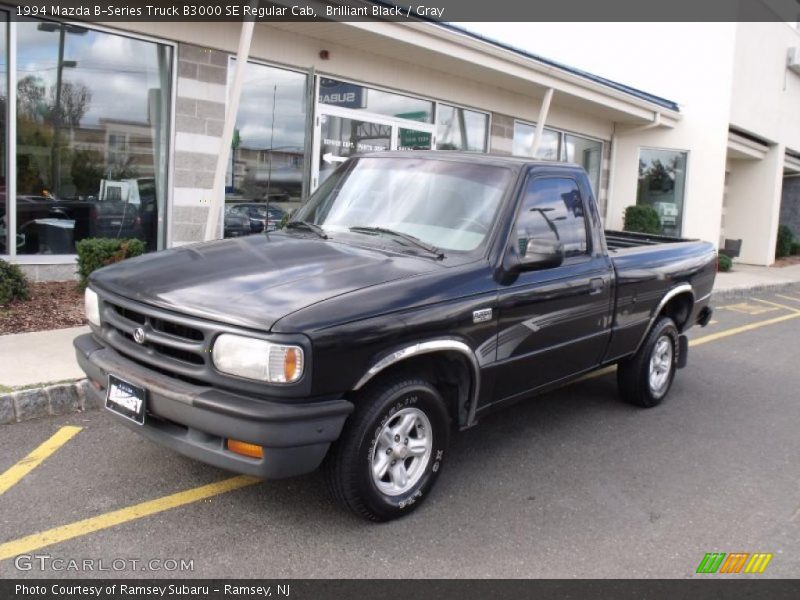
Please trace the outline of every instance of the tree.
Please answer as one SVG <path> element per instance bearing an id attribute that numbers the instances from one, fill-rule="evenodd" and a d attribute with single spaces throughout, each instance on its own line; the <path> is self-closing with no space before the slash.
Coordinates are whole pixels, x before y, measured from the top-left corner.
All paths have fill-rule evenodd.
<path id="1" fill-rule="evenodd" d="M 91 92 L 88 87 L 79 82 L 62 82 L 60 102 L 60 107 L 55 107 L 56 97 L 56 90 L 54 85 L 50 89 L 50 112 L 53 119 L 56 115 L 56 110 L 59 110 L 59 119 L 62 126 L 74 127 L 78 127 L 90 104 L 92 96 Z"/>
<path id="2" fill-rule="evenodd" d="M 35 121 L 49 112 L 49 108 L 44 100 L 46 90 L 41 78 L 33 75 L 28 75 L 18 81 L 17 88 L 17 110 L 19 115 L 30 120 Z"/>

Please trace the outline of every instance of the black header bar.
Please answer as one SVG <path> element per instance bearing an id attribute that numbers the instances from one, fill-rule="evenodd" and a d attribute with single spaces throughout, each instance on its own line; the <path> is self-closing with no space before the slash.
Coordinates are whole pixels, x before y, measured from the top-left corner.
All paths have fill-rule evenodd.
<path id="1" fill-rule="evenodd" d="M 619 21 L 708 22 L 783 21 L 792 23 L 800 21 L 800 0 L 496 0 L 418 0 L 414 2 L 391 2 L 382 0 L 60 0 L 26 0 L 12 3 L 11 19 L 19 19 L 28 17 L 57 18 L 91 21 L 170 21 L 174 22 L 254 20 L 267 23 L 273 21 L 365 21 L 378 19 L 393 21 L 494 22 L 557 21 L 606 22 Z"/>

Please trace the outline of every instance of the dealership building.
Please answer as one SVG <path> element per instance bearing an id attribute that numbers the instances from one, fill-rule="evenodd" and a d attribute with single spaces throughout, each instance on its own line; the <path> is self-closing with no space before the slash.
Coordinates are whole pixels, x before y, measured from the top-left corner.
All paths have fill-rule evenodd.
<path id="1" fill-rule="evenodd" d="M 719 246 L 741 239 L 740 262 L 758 265 L 773 264 L 778 225 L 785 222 L 800 235 L 800 30 L 784 22 L 707 24 L 701 36 L 678 39 L 685 61 L 672 98 L 665 98 L 493 42 L 455 27 L 425 22 L 257 22 L 250 43 L 243 43 L 243 23 L 120 22 L 97 24 L 38 19 L 11 22 L 8 13 L 0 29 L 3 143 L 0 255 L 21 265 L 34 280 L 69 278 L 74 270 L 74 242 L 86 237 L 142 237 L 151 251 L 203 240 L 210 206 L 223 211 L 242 201 L 269 201 L 286 209 L 299 205 L 347 156 L 358 152 L 426 148 L 526 156 L 581 164 L 588 173 L 607 228 L 622 228 L 625 207 L 648 203 L 658 212 L 664 234 L 706 239 Z M 236 87 L 237 53 L 247 62 Z M 215 186 L 215 173 L 224 172 L 224 187 Z"/>

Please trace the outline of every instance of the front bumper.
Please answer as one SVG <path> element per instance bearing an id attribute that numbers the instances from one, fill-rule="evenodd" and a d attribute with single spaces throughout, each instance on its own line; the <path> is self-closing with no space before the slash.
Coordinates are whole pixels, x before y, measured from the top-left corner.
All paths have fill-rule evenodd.
<path id="1" fill-rule="evenodd" d="M 184 455 L 227 470 L 264 478 L 279 478 L 303 474 L 318 468 L 331 443 L 339 437 L 343 425 L 353 406 L 349 401 L 341 399 L 312 402 L 276 402 L 233 393 L 211 387 L 199 386 L 158 372 L 126 358 L 100 342 L 90 333 L 75 338 L 74 345 L 78 362 L 92 383 L 88 388 L 103 405 L 109 373 L 147 390 L 147 408 L 145 424 L 141 426 L 118 415 L 118 420 L 133 430 Z M 245 457 L 227 450 L 224 443 L 229 438 L 262 445 L 265 455 L 260 459 Z"/>

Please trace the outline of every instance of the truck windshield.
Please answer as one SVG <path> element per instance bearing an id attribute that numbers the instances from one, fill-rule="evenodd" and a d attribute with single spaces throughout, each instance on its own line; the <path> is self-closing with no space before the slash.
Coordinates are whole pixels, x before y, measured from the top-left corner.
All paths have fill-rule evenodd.
<path id="1" fill-rule="evenodd" d="M 448 160 L 382 157 L 356 158 L 327 179 L 292 220 L 309 222 L 322 227 L 327 234 L 377 235 L 379 229 L 402 233 L 444 251 L 469 252 L 478 249 L 486 240 L 511 177 L 511 172 L 507 168 Z M 403 240 L 398 236 L 388 235 L 386 239 Z"/>

